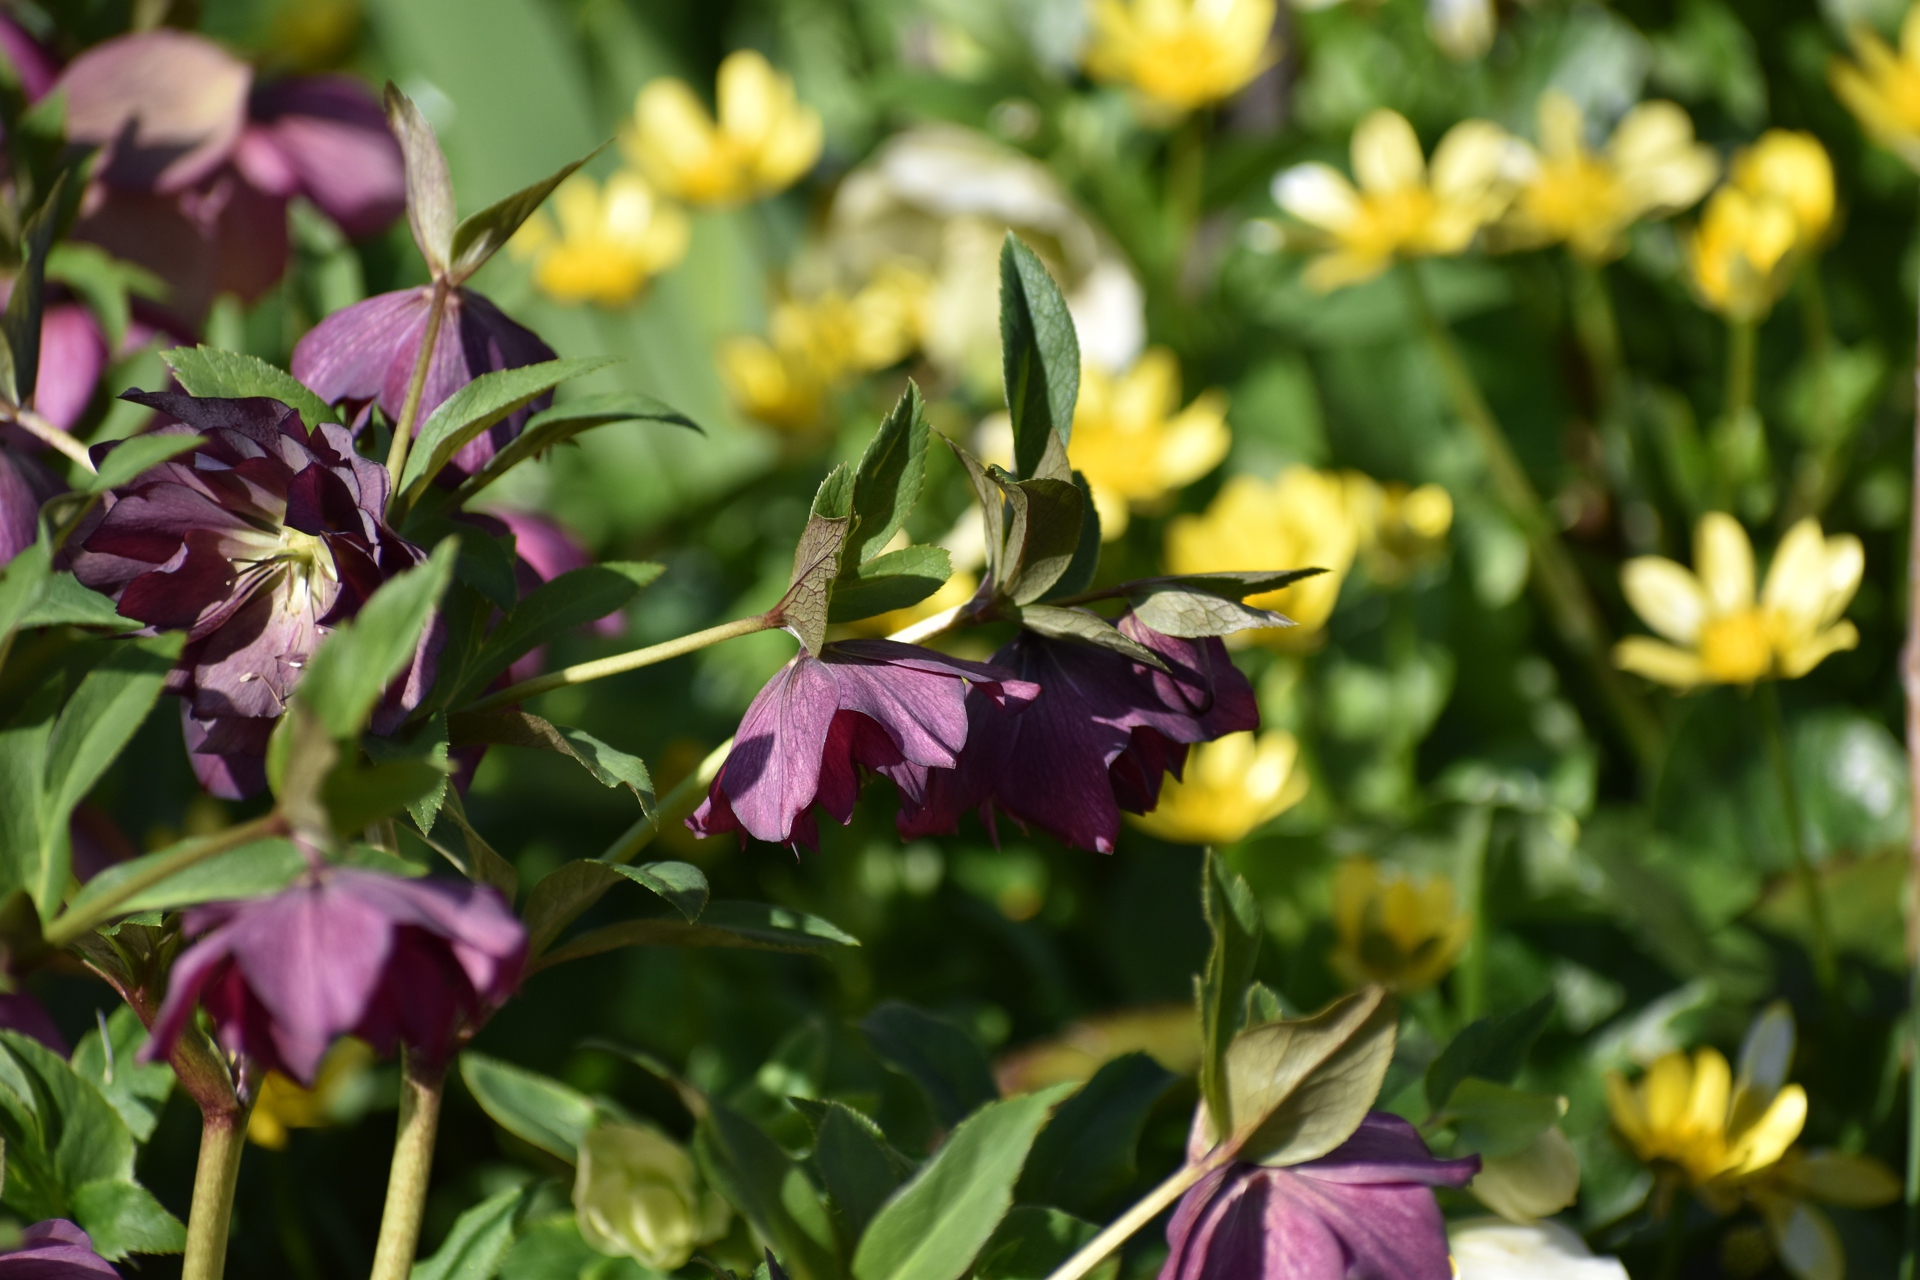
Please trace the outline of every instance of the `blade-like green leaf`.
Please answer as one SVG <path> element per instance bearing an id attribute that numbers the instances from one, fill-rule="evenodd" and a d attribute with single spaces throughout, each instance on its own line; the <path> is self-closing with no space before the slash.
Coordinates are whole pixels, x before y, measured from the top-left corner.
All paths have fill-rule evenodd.
<path id="1" fill-rule="evenodd" d="M 832 1227 L 825 1207 L 802 1169 L 763 1131 L 726 1105 L 714 1101 L 696 1129 L 693 1148 L 706 1176 L 746 1218 L 760 1238 L 772 1244 L 796 1280 L 833 1280 L 841 1273 L 835 1263 Z"/>
<path id="2" fill-rule="evenodd" d="M 309 433 L 321 423 L 340 423 L 345 417 L 288 372 L 256 356 L 201 345 L 193 348 L 177 347 L 164 352 L 162 356 L 183 389 L 193 396 L 228 398 L 264 397 L 280 401 L 298 412 Z"/>
<path id="3" fill-rule="evenodd" d="M 1454 1129 L 1461 1153 L 1476 1153 L 1492 1160 L 1513 1155 L 1530 1146 L 1539 1135 L 1557 1122 L 1566 1110 L 1566 1100 L 1555 1095 L 1527 1092 L 1476 1077 L 1470 1077 L 1458 1083 L 1443 1113 L 1443 1122 Z"/>
<path id="4" fill-rule="evenodd" d="M 271 839 L 249 843 L 196 862 L 143 888 L 115 909 L 124 916 L 149 911 L 174 910 L 204 902 L 264 896 L 282 889 L 307 868 L 307 863 L 291 840 Z M 69 904 L 68 913 L 85 913 L 95 903 L 118 893 L 130 882 L 141 881 L 176 860 L 179 853 L 194 842 L 185 842 L 109 867 L 90 880 Z"/>
<path id="5" fill-rule="evenodd" d="M 533 1189 L 514 1187 L 496 1193 L 461 1213 L 433 1255 L 414 1264 L 409 1280 L 492 1280 L 515 1242 L 515 1220 L 531 1198 Z"/>
<path id="6" fill-rule="evenodd" d="M 1550 992 L 1525 1008 L 1502 1016 L 1482 1018 L 1463 1028 L 1429 1066 L 1425 1078 L 1425 1092 L 1429 1106 L 1437 1111 L 1447 1106 L 1459 1084 L 1471 1075 L 1500 1084 L 1510 1083 L 1518 1074 L 1528 1052 L 1550 1020 L 1556 1003 L 1554 994 Z"/>
<path id="7" fill-rule="evenodd" d="M 558 359 L 485 373 L 464 385 L 441 403 L 418 429 L 398 489 L 412 503 L 461 447 L 504 418 L 524 407 L 562 383 L 614 363 L 611 357 Z"/>
<path id="8" fill-rule="evenodd" d="M 872 1120 L 839 1102 L 794 1098 L 791 1103 L 806 1116 L 814 1132 L 812 1159 L 849 1248 L 858 1241 L 883 1203 L 911 1173 L 911 1165 L 892 1148 Z"/>
<path id="9" fill-rule="evenodd" d="M 918 500 L 923 483 L 929 430 L 924 403 L 917 385 L 910 383 L 865 449 L 855 476 L 851 510 L 857 522 L 844 560 L 849 568 L 860 566 L 879 554 L 902 527 Z"/>
<path id="10" fill-rule="evenodd" d="M 622 422 L 647 421 L 680 426 L 705 434 L 703 428 L 691 418 L 654 397 L 638 392 L 618 391 L 576 397 L 531 417 L 522 433 L 501 450 L 459 488 L 458 501 L 463 504 L 519 464 L 594 428 Z"/>
<path id="11" fill-rule="evenodd" d="M 597 1121 L 597 1108 L 589 1097 L 550 1077 L 469 1050 L 460 1056 L 460 1076 L 479 1105 L 496 1123 L 519 1138 L 570 1163 L 577 1159 L 577 1150 L 587 1130 Z"/>
<path id="12" fill-rule="evenodd" d="M 1212 939 L 1205 972 L 1197 984 L 1202 1047 L 1199 1075 L 1201 1094 L 1211 1115 L 1236 1123 L 1225 1079 L 1225 1058 L 1229 1044 L 1241 1028 L 1240 1020 L 1263 932 L 1257 902 L 1245 881 L 1210 850 L 1203 871 L 1202 900 Z"/>
<path id="13" fill-rule="evenodd" d="M 68 177 L 64 171 L 21 230 L 18 246 L 22 260 L 0 323 L 0 337 L 4 337 L 11 368 L 12 386 L 2 389 L 12 404 L 24 406 L 32 402 L 36 388 L 41 342 L 43 299 L 46 263 Z"/>
<path id="14" fill-rule="evenodd" d="M 803 913 L 754 902 L 712 901 L 695 924 L 669 917 L 632 920 L 593 930 L 546 954 L 534 968 L 544 968 L 577 958 L 619 948 L 638 945 L 737 948 L 813 953 L 831 946 L 857 946 L 859 941 L 825 920 Z"/>
<path id="15" fill-rule="evenodd" d="M 121 1261 L 129 1254 L 171 1254 L 185 1251 L 186 1227 L 145 1188 L 130 1178 L 108 1178 L 86 1182 L 71 1190 L 71 1212 L 73 1220 L 87 1232 L 94 1251 L 110 1261 Z"/>
<path id="16" fill-rule="evenodd" d="M 860 1026 L 875 1054 L 907 1074 L 922 1088 L 941 1123 L 950 1126 L 982 1106 L 1000 1097 L 987 1057 L 969 1035 L 957 1026 L 898 1000 L 887 1000 L 876 1006 L 862 1021 Z"/>
<path id="17" fill-rule="evenodd" d="M 41 821 L 48 749 L 63 686 L 56 679 L 43 686 L 0 732 L 0 900 L 16 892 L 29 893 L 42 881 L 43 842 Z"/>
<path id="18" fill-rule="evenodd" d="M 84 478 L 82 492 L 102 493 L 130 482 L 150 468 L 197 447 L 204 441 L 197 433 L 167 433 L 136 436 L 117 443 L 101 458 L 98 472 Z"/>
<path id="19" fill-rule="evenodd" d="M 1079 384 L 1080 354 L 1073 322 L 1060 289 L 1032 250 L 1010 232 L 1002 248 L 1000 321 L 1005 395 L 1013 425 L 1016 471 L 1022 477 L 1036 477 L 1050 436 L 1056 436 L 1062 449 L 1068 443 Z"/>
<path id="20" fill-rule="evenodd" d="M 450 739 L 454 748 L 482 744 L 510 745 L 551 751 L 574 759 L 605 787 L 625 785 L 641 803 L 643 810 L 651 810 L 654 799 L 650 775 L 642 759 L 613 747 L 582 730 L 555 725 L 541 717 L 525 712 L 503 710 L 497 711 L 456 713 L 448 718 Z"/>
<path id="21" fill-rule="evenodd" d="M 1098 1233 L 1097 1225 L 1057 1209 L 1019 1203 L 1010 1211 L 980 1252 L 973 1280 L 1044 1280 Z M 1101 1280 L 1115 1280 L 1119 1273 L 1118 1256 L 1089 1274 Z"/>
<path id="22" fill-rule="evenodd" d="M 658 862 L 636 865 L 614 864 L 586 859 L 565 863 L 536 884 L 528 899 L 523 916 L 529 935 L 529 954 L 538 957 L 562 930 L 622 879 L 644 886 L 670 903 L 689 924 L 700 919 L 709 898 L 709 885 L 701 869 L 684 862 Z"/>
<path id="23" fill-rule="evenodd" d="M 1067 480 L 1033 479 L 1003 486 L 1007 497 L 1009 517 L 1007 536 L 1006 591 L 1016 604 L 1036 603 L 1068 572 L 1079 552 L 1085 503 L 1081 490 Z"/>
<path id="24" fill-rule="evenodd" d="M 1049 1205 L 1088 1217 L 1102 1216 L 1112 1198 L 1127 1189 L 1135 1176 L 1135 1151 L 1150 1111 L 1178 1079 L 1144 1053 L 1130 1053 L 1109 1061 L 1054 1113 L 1034 1144 L 1018 1184 L 1018 1199 L 1023 1203 Z"/>
<path id="25" fill-rule="evenodd" d="M 432 127 L 413 101 L 389 81 L 385 91 L 385 105 L 389 126 L 400 143 L 405 165 L 408 221 L 416 244 L 435 279 L 446 276 L 451 260 L 456 221 L 456 204 L 448 164 Z"/>
<path id="26" fill-rule="evenodd" d="M 436 714 L 406 728 L 404 735 L 385 737 L 367 735 L 361 744 L 375 764 L 403 760 L 419 761 L 438 771 L 441 778 L 420 799 L 409 804 L 408 812 L 423 833 L 430 834 L 445 802 L 452 769 L 447 721 L 443 714 Z"/>
<path id="27" fill-rule="evenodd" d="M 119 615 L 111 599 L 80 584 L 70 572 L 57 572 L 48 576 L 38 599 L 20 620 L 21 627 L 70 626 L 97 627 L 120 631 L 138 629 L 143 624 Z M 0 594 L 6 591 L 5 583 L 0 579 Z M 4 623 L 0 623 L 0 634 L 6 633 Z"/>
<path id="28" fill-rule="evenodd" d="M 913 605 L 936 593 L 952 574 L 949 553 L 940 547 L 909 546 L 876 557 L 859 566 L 852 576 L 843 575 L 834 583 L 828 613 L 829 622 L 849 622 Z"/>
<path id="29" fill-rule="evenodd" d="M 134 263 L 116 258 L 94 244 L 69 240 L 53 245 L 47 256 L 46 278 L 65 284 L 81 298 L 98 321 L 109 350 L 120 351 L 131 319 L 131 296 L 160 300 L 169 292 L 164 280 Z"/>
<path id="30" fill-rule="evenodd" d="M 856 1280 L 959 1280 L 1012 1206 L 1013 1191 L 1032 1143 L 1052 1107 L 1073 1086 L 1067 1085 L 987 1105 L 958 1126 L 925 1167 L 892 1197 L 876 1215 L 855 1252 L 851 1271 Z"/>
<path id="31" fill-rule="evenodd" d="M 4 642 L 20 626 L 27 625 L 26 620 L 48 591 L 52 552 L 43 535 L 40 540 L 24 548 L 9 562 L 0 568 L 0 642 Z"/>
<path id="32" fill-rule="evenodd" d="M 612 561 L 566 572 L 528 593 L 486 640 L 473 663 L 463 673 L 453 706 L 471 700 L 522 655 L 626 607 L 638 592 L 658 578 L 665 567 L 649 562 Z"/>
<path id="33" fill-rule="evenodd" d="M 458 547 L 449 541 L 436 548 L 428 562 L 390 578 L 372 596 L 354 619 L 339 626 L 315 651 L 297 691 L 297 700 L 312 708 L 335 740 L 357 739 L 387 687 L 411 661 L 450 578 Z"/>
<path id="34" fill-rule="evenodd" d="M 522 189 L 461 221 L 451 234 L 448 278 L 455 285 L 460 285 L 489 260 L 539 207 L 562 181 L 598 153 L 599 148 L 566 165 L 545 179 Z"/>

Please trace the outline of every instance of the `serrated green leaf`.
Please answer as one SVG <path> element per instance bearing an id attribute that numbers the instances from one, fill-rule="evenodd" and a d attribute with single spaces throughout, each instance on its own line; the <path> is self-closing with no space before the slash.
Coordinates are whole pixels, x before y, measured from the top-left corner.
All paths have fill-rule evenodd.
<path id="1" fill-rule="evenodd" d="M 789 588 L 775 609 L 781 623 L 796 634 L 810 654 L 817 656 L 824 644 L 834 580 L 838 574 L 843 548 L 852 521 L 848 515 L 830 516 L 816 513 L 810 516 L 797 545 Z M 831 476 L 822 486 L 822 494 L 833 481 Z M 850 481 L 844 488 L 851 492 Z"/>
<path id="2" fill-rule="evenodd" d="M 832 1280 L 840 1274 L 835 1261 L 831 1223 L 818 1194 L 799 1166 L 763 1131 L 729 1107 L 715 1101 L 695 1130 L 694 1151 L 706 1176 L 746 1218 L 761 1239 L 771 1242 L 796 1280 Z"/>
<path id="3" fill-rule="evenodd" d="M 1092 612 L 1081 608 L 1031 604 L 1020 609 L 1019 616 L 1022 625 L 1035 632 L 1052 638 L 1075 641 L 1110 650 L 1137 662 L 1165 671 L 1165 663 L 1156 653 L 1126 636 L 1110 623 Z"/>
<path id="4" fill-rule="evenodd" d="M 138 1056 L 149 1036 L 132 1009 L 121 1004 L 96 1028 L 87 1032 L 76 1047 L 71 1062 L 76 1072 L 96 1088 L 121 1117 L 137 1144 L 147 1142 L 157 1125 L 161 1109 L 173 1089 L 175 1075 L 165 1062 L 141 1062 Z"/>
<path id="5" fill-rule="evenodd" d="M 567 925 L 623 880 L 641 885 L 668 901 L 689 924 L 699 919 L 707 904 L 710 890 L 705 875 L 698 868 L 684 862 L 663 862 L 629 865 L 584 859 L 563 864 L 535 885 L 522 915 L 529 934 L 529 954 L 537 958 Z"/>
<path id="6" fill-rule="evenodd" d="M 654 799 L 649 771 L 641 759 L 618 749 L 581 730 L 556 725 L 532 713 L 507 710 L 457 713 L 448 717 L 450 740 L 454 747 L 487 744 L 509 745 L 551 751 L 574 759 L 604 786 L 627 785 L 646 811 L 651 809 Z"/>
<path id="7" fill-rule="evenodd" d="M 693 419 L 653 397 L 640 392 L 618 391 L 576 397 L 533 416 L 519 435 L 462 484 L 456 499 L 463 505 L 516 466 L 587 431 L 620 422 L 645 421 L 681 426 L 703 434 L 705 430 Z"/>
<path id="8" fill-rule="evenodd" d="M 789 1101 L 805 1115 L 814 1133 L 812 1159 L 849 1248 L 859 1240 L 879 1208 L 912 1172 L 912 1165 L 894 1151 L 873 1121 L 838 1101 L 795 1098 Z"/>
<path id="9" fill-rule="evenodd" d="M 20 627 L 73 626 L 96 627 L 122 631 L 140 628 L 143 624 L 119 615 L 111 599 L 80 584 L 72 573 L 63 571 L 48 575 L 38 598 L 20 620 Z M 4 583 L 0 581 L 0 593 L 5 591 Z M 0 623 L 0 635 L 7 629 Z"/>
<path id="10" fill-rule="evenodd" d="M 446 766 L 421 758 L 399 758 L 364 766 L 343 761 L 327 775 L 320 792 L 335 838 L 346 839 L 368 826 L 393 817 L 437 793 L 444 797 L 447 774 Z"/>
<path id="11" fill-rule="evenodd" d="M 38 605 L 47 591 L 52 559 L 51 549 L 43 534 L 40 540 L 24 548 L 0 569 L 0 642 L 5 642 Z"/>
<path id="12" fill-rule="evenodd" d="M 288 372 L 256 356 L 202 345 L 192 348 L 178 347 L 162 352 L 162 357 L 183 389 L 196 397 L 223 398 L 265 397 L 279 401 L 298 412 L 309 433 L 321 423 L 341 423 L 345 417 Z"/>
<path id="13" fill-rule="evenodd" d="M 854 479 L 851 508 L 857 522 L 845 559 L 848 566 L 859 566 L 876 557 L 903 526 L 919 498 L 923 483 L 929 428 L 919 388 L 911 381 L 864 451 Z"/>
<path id="14" fill-rule="evenodd" d="M 122 915 L 179 909 L 206 902 L 261 897 L 281 890 L 308 868 L 307 861 L 291 841 L 277 838 L 249 843 L 196 862 L 141 889 L 115 909 Z M 84 912 L 94 903 L 176 861 L 181 851 L 197 842 L 186 842 L 109 867 L 90 880 L 68 906 L 69 913 Z"/>
<path id="15" fill-rule="evenodd" d="M 1016 473 L 1024 477 L 1036 476 L 1050 436 L 1056 436 L 1062 450 L 1068 444 L 1079 383 L 1080 355 L 1073 322 L 1060 289 L 1032 249 L 1010 232 L 1002 247 L 1000 324 L 1005 395 L 1013 425 Z"/>
<path id="16" fill-rule="evenodd" d="M 173 1254 L 185 1251 L 186 1227 L 147 1190 L 129 1177 L 90 1181 L 73 1188 L 70 1201 L 72 1218 L 87 1233 L 94 1251 L 109 1261 L 123 1261 L 128 1254 Z"/>
<path id="17" fill-rule="evenodd" d="M 409 803 L 408 812 L 422 833 L 430 835 L 446 799 L 452 770 L 447 722 L 445 714 L 435 714 L 407 728 L 405 736 L 383 737 L 368 734 L 361 743 L 373 762 L 378 763 L 415 759 L 440 772 L 440 780 L 417 800 Z"/>
<path id="18" fill-rule="evenodd" d="M 658 578 L 665 567 L 649 562 L 611 561 L 566 572 L 530 592 L 488 637 L 461 677 L 451 704 L 458 706 L 476 697 L 520 656 L 626 607 L 640 590 Z"/>
<path id="19" fill-rule="evenodd" d="M 578 1146 L 597 1119 L 597 1106 L 584 1094 L 545 1075 L 470 1050 L 460 1055 L 460 1076 L 478 1104 L 501 1127 L 530 1144 L 571 1163 L 577 1159 Z"/>
<path id="20" fill-rule="evenodd" d="M 1149 1113 L 1178 1079 L 1145 1053 L 1128 1053 L 1106 1063 L 1057 1109 L 1036 1140 L 1018 1183 L 1018 1199 L 1025 1204 L 1049 1205 L 1088 1217 L 1102 1215 L 1109 1200 L 1129 1187 L 1135 1175 L 1135 1153 Z"/>
<path id="21" fill-rule="evenodd" d="M 457 546 L 449 542 L 437 547 L 428 561 L 391 578 L 371 596 L 356 618 L 337 627 L 314 652 L 296 694 L 296 700 L 312 709 L 336 741 L 357 739 L 388 685 L 409 665 L 451 577 Z"/>
<path id="22" fill-rule="evenodd" d="M 462 447 L 493 425 L 564 382 L 615 363 L 610 357 L 558 359 L 485 373 L 468 382 L 439 405 L 417 431 L 397 490 L 413 504 L 429 483 Z"/>
<path id="23" fill-rule="evenodd" d="M 408 1280 L 492 1280 L 514 1244 L 516 1218 L 533 1196 L 533 1189 L 515 1187 L 498 1192 L 461 1213 L 434 1254 L 415 1263 Z"/>
<path id="24" fill-rule="evenodd" d="M 840 576 L 834 584 L 827 614 L 829 622 L 849 622 L 917 604 L 938 591 L 952 574 L 949 553 L 940 547 L 909 546 L 876 557 L 859 566 L 853 574 Z"/>

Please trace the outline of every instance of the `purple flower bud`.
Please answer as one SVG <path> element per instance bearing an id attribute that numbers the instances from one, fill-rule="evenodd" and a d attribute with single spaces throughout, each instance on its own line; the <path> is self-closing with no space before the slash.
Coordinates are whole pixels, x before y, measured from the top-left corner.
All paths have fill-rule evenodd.
<path id="1" fill-rule="evenodd" d="M 376 402 L 389 419 L 397 422 L 426 332 L 432 289 L 425 287 L 381 294 L 333 313 L 308 332 L 295 347 L 291 363 L 293 375 L 330 403 L 345 401 L 360 408 Z M 469 290 L 453 289 L 430 362 L 415 431 L 448 396 L 481 374 L 555 359 L 555 353 L 535 334 L 510 319 L 482 295 Z M 449 482 L 472 473 L 521 432 L 528 417 L 552 404 L 546 394 L 500 422 L 462 448 L 442 474 Z"/>
<path id="2" fill-rule="evenodd" d="M 995 808 L 1024 825 L 1039 826 L 1072 846 L 1112 853 L 1122 810 L 1147 813 L 1157 802 L 1163 774 L 1181 775 L 1189 745 L 1258 726 L 1258 713 L 1251 687 L 1216 638 L 1189 640 L 1162 635 L 1129 614 L 1117 624 L 1122 632 L 1161 656 L 1170 670 L 1162 673 L 1107 649 L 1024 631 L 991 659 L 1043 691 L 1033 706 L 1018 716 L 1003 715 L 985 701 L 969 700 L 970 737 L 958 770 L 905 768 L 890 772 L 902 794 L 898 828 L 905 837 L 952 832 L 966 809 L 981 808 L 988 819 Z"/>
<path id="3" fill-rule="evenodd" d="M 86 1280 L 101 1277 L 118 1278 L 118 1271 L 94 1252 L 88 1235 L 73 1223 L 64 1219 L 50 1219 L 36 1223 L 24 1230 L 19 1247 L 0 1253 L 0 1280 Z"/>
<path id="4" fill-rule="evenodd" d="M 352 1034 L 386 1054 L 400 1043 L 430 1063 L 443 1064 L 518 986 L 526 956 L 526 932 L 495 890 L 485 886 L 407 879 L 354 868 L 327 867 L 270 898 L 197 907 L 184 915 L 184 931 L 204 935 L 178 958 L 144 1055 L 150 1060 L 165 1058 L 191 1017 L 196 1001 L 207 1010 L 222 1046 L 311 1086 L 325 1050 L 340 1035 Z"/>
<path id="5" fill-rule="evenodd" d="M 1431 1187 L 1465 1185 L 1480 1169 L 1478 1156 L 1442 1161 L 1431 1156 L 1412 1124 L 1388 1113 L 1372 1112 L 1345 1144 L 1320 1159 L 1279 1169 L 1235 1162 L 1201 1180 L 1180 1200 L 1167 1231 L 1171 1251 L 1158 1280 L 1447 1280 L 1451 1273 L 1445 1227 Z"/>
<path id="6" fill-rule="evenodd" d="M 775 844 L 794 842 L 818 848 L 813 808 L 817 802 L 843 825 L 850 821 L 859 783 L 856 765 L 892 775 L 906 767 L 954 769 L 969 738 L 968 702 L 976 699 L 1010 716 L 1031 701 L 1039 690 L 1000 667 L 954 659 L 924 648 L 883 640 L 852 640 L 826 645 L 817 659 L 803 650 L 763 687 L 745 714 L 731 750 L 704 803 L 686 824 L 703 837 L 732 829 Z"/>
<path id="7" fill-rule="evenodd" d="M 389 490 L 386 469 L 354 453 L 346 428 L 326 423 L 309 436 L 295 411 L 270 398 L 215 399 L 168 393 L 127 393 L 126 398 L 169 414 L 180 424 L 159 428 L 170 433 L 197 429 L 204 442 L 115 490 L 76 535 L 73 568 L 81 583 L 112 596 L 122 615 L 148 624 L 149 631 L 185 630 L 189 639 L 167 688 L 183 697 L 189 753 L 204 787 L 222 797 L 239 798 L 263 789 L 265 742 L 317 644 L 331 626 L 354 615 L 384 580 L 423 561 L 424 553 L 386 527 L 383 514 Z M 400 676 L 373 720 L 378 733 L 396 728 L 430 685 L 441 632 L 435 626 L 424 637 L 411 668 Z"/>

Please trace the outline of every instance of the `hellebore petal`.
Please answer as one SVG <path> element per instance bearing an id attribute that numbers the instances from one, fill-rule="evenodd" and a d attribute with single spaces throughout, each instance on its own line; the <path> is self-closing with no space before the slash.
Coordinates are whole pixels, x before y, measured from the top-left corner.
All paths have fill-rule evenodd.
<path id="1" fill-rule="evenodd" d="M 26 1228 L 17 1247 L 0 1253 L 0 1280 L 85 1280 L 89 1277 L 117 1278 L 120 1272 L 94 1252 L 89 1236 L 75 1224 L 64 1219 L 48 1219 Z"/>
<path id="2" fill-rule="evenodd" d="M 12 68 L 21 90 L 29 103 L 37 102 L 52 88 L 59 75 L 60 68 L 54 55 L 9 16 L 0 12 L 0 55 Z"/>
<path id="3" fill-rule="evenodd" d="M 969 699 L 1014 710 L 1025 705 L 1039 691 L 1000 667 L 954 659 L 927 649 L 885 640 L 853 640 L 826 645 L 817 659 L 803 650 L 760 691 L 744 716 L 734 746 L 703 804 L 686 824 L 703 837 L 732 829 L 768 842 L 816 844 L 811 810 L 817 802 L 843 823 L 849 821 L 858 784 L 857 765 L 896 777 L 907 769 L 956 768 L 970 731 Z"/>
<path id="4" fill-rule="evenodd" d="M 33 458 L 0 443 L 0 566 L 4 566 L 37 539 L 39 509 L 46 500 L 64 489 L 64 485 Z"/>
<path id="5" fill-rule="evenodd" d="M 70 1055 L 71 1049 L 63 1035 L 39 1000 L 25 990 L 0 995 L 0 1027 L 26 1035 L 46 1046 L 63 1058 Z"/>
<path id="6" fill-rule="evenodd" d="M 108 148 L 100 176 L 111 187 L 174 194 L 208 176 L 228 158 L 245 124 L 252 69 L 204 37 L 164 27 L 113 39 L 83 51 L 66 69 L 55 86 L 65 95 L 68 140 Z"/>
<path id="7" fill-rule="evenodd" d="M 89 309 L 77 303 L 67 302 L 48 306 L 43 315 L 34 407 L 44 418 L 64 430 L 70 430 L 87 409 L 108 359 L 107 341 Z"/>
<path id="8" fill-rule="evenodd" d="M 390 420 L 399 418 L 427 325 L 432 290 L 425 288 L 384 293 L 333 313 L 307 333 L 295 347 L 290 368 L 296 377 L 330 403 L 346 401 L 358 407 L 376 402 Z M 481 374 L 555 359 L 555 353 L 539 337 L 510 319 L 482 295 L 458 288 L 447 297 L 448 310 L 430 362 L 416 427 L 446 398 Z M 460 449 L 442 475 L 449 484 L 475 471 L 521 431 L 529 417 L 552 404 L 548 394 L 506 418 Z"/>
<path id="9" fill-rule="evenodd" d="M 214 904 L 187 913 L 184 928 L 204 935 L 177 961 L 145 1055 L 164 1058 L 200 1003 L 207 1009 L 223 1047 L 311 1086 L 328 1045 L 342 1034 L 353 1034 L 385 1054 L 399 1042 L 432 1061 L 443 1061 L 517 986 L 525 961 L 525 931 L 494 890 L 483 886 L 405 879 L 334 866 L 268 899 Z"/>
<path id="10" fill-rule="evenodd" d="M 344 75 L 292 78 L 256 88 L 251 97 L 252 134 L 261 135 L 285 161 L 299 189 L 351 238 L 361 239 L 381 231 L 405 211 L 405 178 L 401 153 L 378 102 L 362 83 Z"/>

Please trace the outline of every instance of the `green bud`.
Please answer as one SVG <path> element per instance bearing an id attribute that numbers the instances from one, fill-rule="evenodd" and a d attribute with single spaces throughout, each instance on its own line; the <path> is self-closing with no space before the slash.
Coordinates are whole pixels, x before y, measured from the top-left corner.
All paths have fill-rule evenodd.
<path id="1" fill-rule="evenodd" d="M 633 1258 L 646 1266 L 667 1272 L 686 1264 L 697 1246 L 720 1237 L 728 1227 L 729 1209 L 718 1195 L 703 1187 L 688 1152 L 656 1129 L 642 1124 L 603 1123 L 588 1132 L 580 1147 L 573 1197 L 579 1233 L 599 1253 Z"/>

